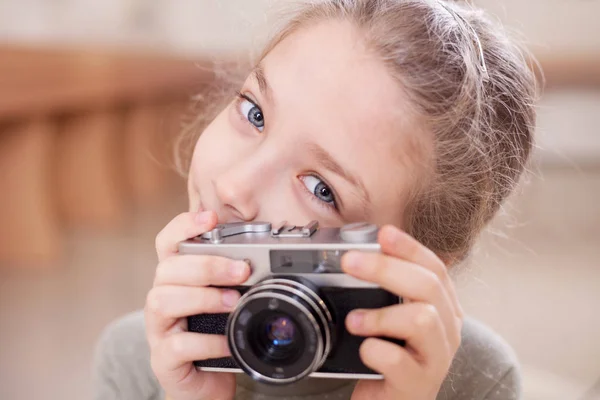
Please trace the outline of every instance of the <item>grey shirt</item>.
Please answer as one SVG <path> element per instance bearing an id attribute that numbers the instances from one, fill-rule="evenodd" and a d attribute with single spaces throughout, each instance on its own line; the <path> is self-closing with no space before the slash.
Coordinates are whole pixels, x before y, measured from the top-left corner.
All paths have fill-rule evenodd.
<path id="1" fill-rule="evenodd" d="M 463 326 L 461 346 L 454 359 L 450 370 L 437 397 L 437 400 L 510 400 L 520 398 L 521 386 L 518 362 L 512 349 L 496 334 L 488 328 L 475 320 L 467 318 Z M 104 330 L 96 348 L 93 367 L 93 400 L 165 400 L 165 395 L 152 371 L 150 364 L 150 352 L 146 340 L 143 313 L 139 311 L 128 315 L 112 323 Z M 257 384 L 243 374 L 239 374 L 235 400 L 319 400 L 350 399 L 355 382 L 332 379 L 306 379 L 293 385 L 277 388 Z"/>

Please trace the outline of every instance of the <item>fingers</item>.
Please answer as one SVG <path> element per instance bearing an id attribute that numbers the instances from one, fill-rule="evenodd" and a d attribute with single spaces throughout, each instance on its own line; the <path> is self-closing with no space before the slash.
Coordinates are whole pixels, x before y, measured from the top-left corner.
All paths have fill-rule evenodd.
<path id="1" fill-rule="evenodd" d="M 240 297 L 239 291 L 231 290 L 225 290 L 214 288 L 205 288 L 174 286 L 159 286 L 152 289 L 148 294 L 146 304 L 146 324 L 149 342 L 154 344 L 157 339 L 163 337 L 168 330 L 176 324 L 179 319 L 193 315 L 211 313 L 230 313 Z"/>
<path id="2" fill-rule="evenodd" d="M 209 231 L 213 229 L 217 222 L 216 214 L 212 211 L 207 211 L 200 213 L 182 213 L 169 222 L 156 237 L 156 250 L 160 262 L 170 256 L 178 253 L 178 244 L 182 241 L 193 238 L 201 234 Z"/>
<path id="3" fill-rule="evenodd" d="M 439 259 L 435 253 L 412 237 L 399 229 L 391 225 L 386 225 L 380 229 L 378 240 L 384 253 L 401 258 L 409 262 L 423 266 L 431 270 L 436 273 L 440 273 L 446 269 L 444 263 Z"/>
<path id="4" fill-rule="evenodd" d="M 226 337 L 221 335 L 212 335 L 184 332 L 167 337 L 152 349 L 151 358 L 152 369 L 164 388 L 176 398 L 195 398 L 200 399 L 233 398 L 235 391 L 235 378 L 230 374 L 217 374 L 200 371 L 194 366 L 193 361 L 225 357 L 230 355 Z"/>
<path id="5" fill-rule="evenodd" d="M 361 359 L 366 366 L 379 373 L 384 375 L 385 379 L 400 384 L 406 379 L 417 376 L 421 368 L 419 364 L 411 355 L 408 350 L 390 342 L 381 339 L 373 338 L 368 338 L 360 345 L 359 354 Z"/>
<path id="6" fill-rule="evenodd" d="M 163 375 L 170 375 L 174 373 L 181 374 L 184 372 L 178 370 L 196 360 L 202 360 L 226 357 L 230 356 L 230 352 L 228 346 L 226 337 L 222 335 L 203 334 L 188 332 L 183 332 L 169 336 L 160 342 L 153 351 L 153 356 L 155 363 L 155 368 Z"/>
<path id="7" fill-rule="evenodd" d="M 435 307 L 424 303 L 410 303 L 369 310 L 356 310 L 350 313 L 346 321 L 347 328 L 350 333 L 360 336 L 380 336 L 406 340 L 407 346 L 414 351 L 417 361 L 426 365 L 442 365 L 453 356 L 447 341 L 442 321 Z"/>
<path id="8" fill-rule="evenodd" d="M 173 285 L 202 287 L 211 285 L 216 286 L 234 286 L 242 283 L 250 276 L 250 268 L 246 262 L 215 256 L 181 255 L 180 256 L 167 258 L 158 267 L 155 275 L 154 286 Z"/>
<path id="9" fill-rule="evenodd" d="M 183 213 L 174 218 L 156 237 L 156 250 L 160 262 L 156 270 L 154 286 L 147 295 L 145 311 L 146 334 L 151 350 L 153 371 L 166 391 L 175 398 L 233 398 L 235 391 L 235 377 L 230 374 L 218 374 L 197 370 L 192 361 L 226 357 L 230 355 L 225 336 L 201 334 L 187 331 L 187 317 L 199 314 L 230 313 L 241 296 L 237 291 L 207 286 L 235 286 L 244 282 L 250 274 L 250 268 L 246 263 L 221 257 L 193 255 L 178 255 L 179 243 L 195 237 L 213 229 L 218 221 L 215 212 L 208 211 L 199 213 Z"/>
<path id="10" fill-rule="evenodd" d="M 450 296 L 455 313 L 458 317 L 462 318 L 464 314 L 455 292 L 455 287 L 448 274 L 447 267 L 433 251 L 420 243 L 415 239 L 406 233 L 391 225 L 388 225 L 381 228 L 378 239 L 383 253 L 395 257 L 399 258 L 414 264 L 422 266 L 434 273 L 446 289 Z"/>
<path id="11" fill-rule="evenodd" d="M 427 303 L 433 305 L 439 313 L 450 342 L 456 347 L 460 341 L 460 335 L 458 323 L 448 294 L 437 276 L 432 272 L 422 267 L 397 258 L 378 253 L 349 252 L 344 255 L 342 266 L 344 271 L 362 280 L 372 282 L 393 293 L 413 301 Z"/>

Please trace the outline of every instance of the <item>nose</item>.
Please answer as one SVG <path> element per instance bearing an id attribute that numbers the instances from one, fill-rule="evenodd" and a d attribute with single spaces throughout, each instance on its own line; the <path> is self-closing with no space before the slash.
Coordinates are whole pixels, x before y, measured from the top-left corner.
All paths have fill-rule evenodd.
<path id="1" fill-rule="evenodd" d="M 256 183 L 243 168 L 234 168 L 221 175 L 213 181 L 214 190 L 220 204 L 221 212 L 225 215 L 220 215 L 220 218 L 248 221 L 254 220 L 257 216 L 259 211 L 259 204 L 256 191 L 258 190 Z"/>

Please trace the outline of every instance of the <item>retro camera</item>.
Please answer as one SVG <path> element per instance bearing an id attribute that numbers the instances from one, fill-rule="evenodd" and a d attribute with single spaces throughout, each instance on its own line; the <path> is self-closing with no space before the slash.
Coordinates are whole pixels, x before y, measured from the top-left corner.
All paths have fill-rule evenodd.
<path id="1" fill-rule="evenodd" d="M 359 356 L 359 348 L 364 338 L 350 334 L 345 328 L 345 317 L 355 308 L 381 308 L 402 302 L 401 298 L 372 283 L 359 280 L 342 272 L 340 262 L 342 255 L 349 250 L 380 252 L 377 240 L 378 226 L 360 223 L 346 225 L 341 228 L 320 228 L 315 220 L 304 226 L 257 222 L 221 224 L 211 231 L 180 244 L 179 253 L 213 255 L 247 261 L 253 271 L 244 285 L 228 288 L 237 290 L 243 295 L 232 313 L 224 314 L 205 314 L 188 317 L 188 329 L 193 332 L 227 335 L 232 357 L 198 361 L 194 364 L 201 370 L 223 372 L 245 372 L 257 381 L 277 385 L 289 384 L 307 377 L 354 379 L 381 379 L 381 376 L 364 365 Z M 402 345 L 402 341 L 386 339 Z"/>

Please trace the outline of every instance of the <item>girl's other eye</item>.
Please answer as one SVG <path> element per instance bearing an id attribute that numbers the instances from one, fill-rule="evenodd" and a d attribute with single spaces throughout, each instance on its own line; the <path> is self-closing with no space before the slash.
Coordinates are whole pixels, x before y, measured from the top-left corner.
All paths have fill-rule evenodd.
<path id="1" fill-rule="evenodd" d="M 245 95 L 240 94 L 240 102 L 238 107 L 241 114 L 251 124 L 257 129 L 262 133 L 264 129 L 264 115 L 262 111 L 259 106 L 252 101 Z"/>
<path id="2" fill-rule="evenodd" d="M 304 184 L 313 197 L 317 199 L 321 204 L 325 203 L 326 206 L 331 207 L 337 209 L 336 200 L 333 191 L 324 181 L 317 177 L 312 175 L 308 175 L 301 178 Z"/>

